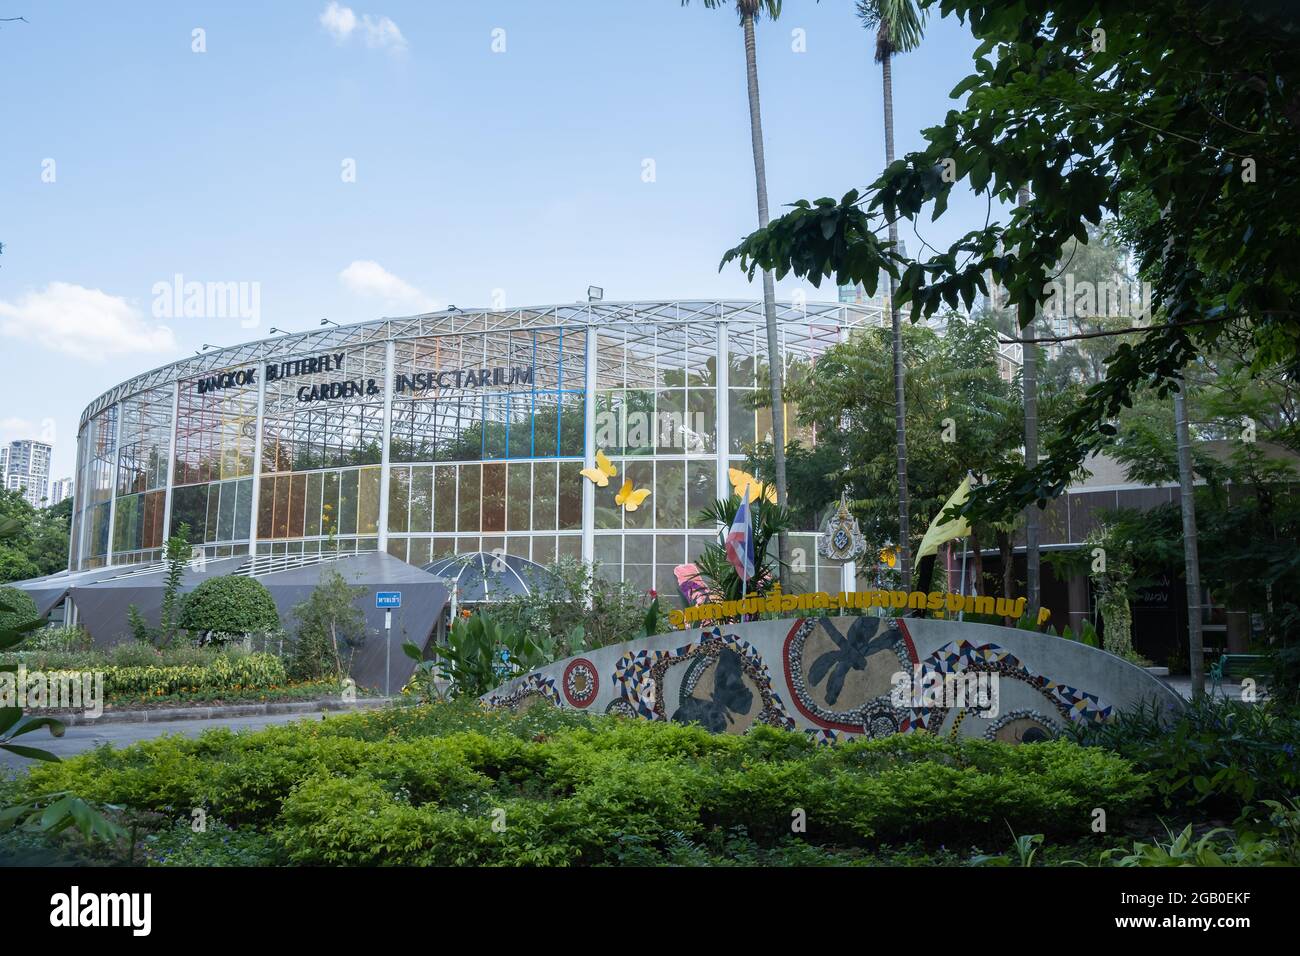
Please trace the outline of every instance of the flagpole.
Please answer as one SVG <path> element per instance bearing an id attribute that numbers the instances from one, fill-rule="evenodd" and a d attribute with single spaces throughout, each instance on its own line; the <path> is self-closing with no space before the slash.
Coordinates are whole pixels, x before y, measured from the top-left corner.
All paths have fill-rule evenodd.
<path id="1" fill-rule="evenodd" d="M 747 593 L 748 573 L 747 574 L 748 564 L 747 560 L 742 559 L 742 568 L 746 569 L 746 573 L 742 573 L 742 593 L 740 599 L 742 603 L 744 601 Z M 749 542 L 752 538 L 753 521 L 752 514 L 747 514 L 747 520 L 750 526 L 746 530 L 747 535 L 746 542 L 746 559 L 748 555 Z M 746 483 L 741 504 L 742 508 L 746 503 L 748 499 L 750 485 L 747 481 Z M 741 616 L 743 622 L 744 614 L 742 609 Z"/>
<path id="2" fill-rule="evenodd" d="M 961 576 L 959 588 L 959 595 L 965 597 L 966 572 L 967 554 L 968 550 L 969 538 L 963 539 L 963 550 L 961 568 Z M 957 616 L 959 621 L 964 620 L 964 600 L 963 605 Z"/>

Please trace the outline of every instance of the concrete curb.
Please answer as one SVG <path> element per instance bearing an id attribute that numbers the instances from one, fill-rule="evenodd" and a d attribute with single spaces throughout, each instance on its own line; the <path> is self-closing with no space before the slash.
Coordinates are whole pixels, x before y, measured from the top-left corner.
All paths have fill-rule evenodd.
<path id="1" fill-rule="evenodd" d="M 360 698 L 350 703 L 337 698 L 310 700 L 149 709 L 106 711 L 99 717 L 92 717 L 82 714 L 48 714 L 68 726 L 82 726 L 121 722 L 153 723 L 186 720 L 204 720 L 246 716 L 368 709 L 382 707 L 392 703 L 396 698 Z"/>

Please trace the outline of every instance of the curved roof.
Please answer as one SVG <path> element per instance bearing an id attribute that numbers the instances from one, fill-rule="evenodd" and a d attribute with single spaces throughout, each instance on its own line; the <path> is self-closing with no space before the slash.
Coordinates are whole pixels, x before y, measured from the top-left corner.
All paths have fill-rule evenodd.
<path id="1" fill-rule="evenodd" d="M 302 332 L 274 336 L 190 356 L 132 377 L 99 396 L 82 411 L 80 424 L 121 399 L 149 389 L 247 363 L 286 359 L 302 354 L 349 348 L 371 343 L 449 334 L 568 327 L 661 324 L 714 321 L 760 324 L 764 322 L 763 301 L 737 300 L 666 300 L 660 301 L 575 303 L 505 309 L 450 309 L 406 317 L 387 317 L 349 325 L 327 326 Z M 831 324 L 856 325 L 882 316 L 881 308 L 854 304 L 799 302 L 777 302 L 777 321 L 789 325 Z"/>
<path id="2" fill-rule="evenodd" d="M 540 565 L 521 557 L 487 552 L 473 552 L 442 559 L 423 567 L 424 571 L 459 588 L 458 601 L 462 603 L 478 603 L 504 600 L 510 597 L 531 595 L 535 588 L 554 578 L 553 574 Z"/>

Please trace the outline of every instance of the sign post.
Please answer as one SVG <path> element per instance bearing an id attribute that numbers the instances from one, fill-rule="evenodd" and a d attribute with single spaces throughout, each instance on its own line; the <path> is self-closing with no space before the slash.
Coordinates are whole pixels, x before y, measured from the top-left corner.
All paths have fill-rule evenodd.
<path id="1" fill-rule="evenodd" d="M 375 608 L 385 610 L 386 653 L 385 666 L 385 696 L 391 696 L 391 639 L 392 609 L 401 607 L 401 592 L 382 592 L 376 592 L 375 599 Z"/>

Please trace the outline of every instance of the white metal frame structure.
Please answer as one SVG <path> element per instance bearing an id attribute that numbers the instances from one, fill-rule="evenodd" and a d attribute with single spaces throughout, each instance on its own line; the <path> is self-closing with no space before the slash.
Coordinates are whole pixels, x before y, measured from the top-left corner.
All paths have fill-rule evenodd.
<path id="1" fill-rule="evenodd" d="M 166 536 L 186 523 L 194 546 L 210 558 L 385 550 L 415 565 L 452 553 L 498 550 L 545 564 L 559 556 L 581 557 L 643 587 L 670 588 L 672 567 L 690 559 L 716 532 L 691 518 L 702 504 L 729 493 L 728 468 L 765 435 L 763 417 L 742 394 L 758 390 L 766 361 L 761 301 L 593 302 L 502 310 L 452 310 L 281 335 L 201 354 L 135 376 L 93 400 L 80 417 L 70 569 L 159 561 Z M 810 361 L 858 327 L 881 325 L 883 313 L 871 305 L 798 302 L 777 305 L 784 362 Z M 529 386 L 412 390 L 411 376 L 423 370 L 531 368 Z M 350 399 L 302 401 L 299 388 L 341 380 L 360 382 L 361 393 Z M 616 462 L 620 474 L 602 489 L 578 476 L 602 449 Z M 625 477 L 654 493 L 638 512 L 622 511 L 613 498 Z M 251 382 L 198 392 L 201 379 L 239 370 L 257 370 Z M 268 382 L 265 368 L 314 357 L 330 357 L 311 375 L 296 369 Z M 810 587 L 819 572 L 811 528 L 804 530 Z M 637 435 L 634 423 L 647 421 L 652 433 Z"/>

